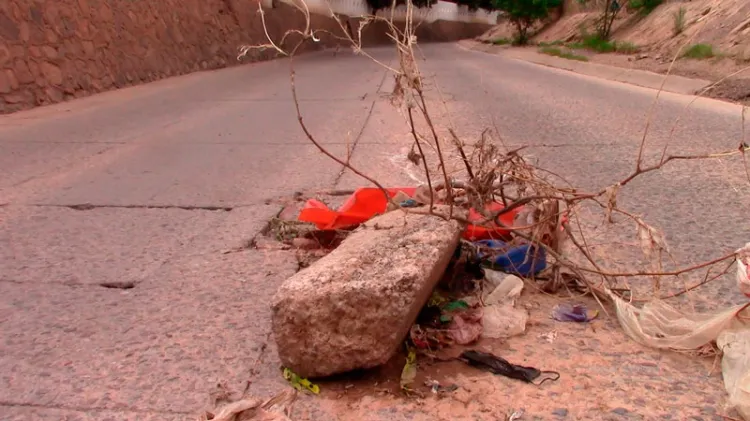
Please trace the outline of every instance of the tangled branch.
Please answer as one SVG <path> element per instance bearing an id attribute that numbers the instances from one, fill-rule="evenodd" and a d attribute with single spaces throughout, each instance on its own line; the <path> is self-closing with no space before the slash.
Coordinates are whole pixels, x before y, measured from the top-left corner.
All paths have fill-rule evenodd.
<path id="1" fill-rule="evenodd" d="M 409 0 L 406 4 L 406 21 L 401 25 L 394 24 L 395 1 L 389 17 L 367 16 L 362 18 L 355 37 L 332 10 L 330 15 L 338 24 L 344 36 L 338 38 L 352 47 L 353 52 L 368 58 L 393 75 L 396 85 L 390 95 L 391 103 L 401 112 L 413 141 L 409 159 L 424 171 L 429 197 L 426 209 L 404 209 L 405 212 L 425 213 L 469 223 L 461 214 L 453 212 L 454 207 L 476 210 L 484 216 L 482 221 L 470 221 L 474 225 L 505 228 L 511 233 L 512 241 L 529 243 L 545 250 L 550 259 L 548 282 L 543 289 L 550 292 L 573 286 L 604 300 L 608 291 L 631 300 L 644 300 L 634 296 L 629 288 L 620 288 L 617 281 L 643 277 L 651 278 L 654 298 L 666 299 L 684 294 L 725 275 L 734 263 L 735 252 L 729 252 L 709 261 L 665 271 L 665 257 L 671 257 L 665 238 L 661 231 L 645 222 L 641 217 L 619 207 L 617 198 L 623 189 L 634 180 L 646 174 L 660 170 L 674 161 L 708 160 L 738 155 L 742 157 L 745 173 L 750 180 L 745 154 L 750 148 L 746 142 L 744 132 L 745 111 L 743 107 L 743 138 L 738 149 L 714 153 L 694 155 L 668 155 L 668 148 L 675 128 L 656 163 L 647 165 L 644 158 L 648 133 L 656 101 L 649 112 L 633 171 L 619 181 L 596 191 L 586 192 L 574 187 L 557 174 L 531 164 L 521 154 L 523 148 L 502 151 L 497 145 L 502 143 L 498 130 L 484 130 L 475 142 L 466 142 L 451 128 L 448 136 L 442 136 L 425 95 L 424 76 L 420 73 L 415 53 L 417 43 L 413 21 L 414 6 Z M 635 236 L 648 263 L 642 269 L 629 271 L 608 270 L 596 257 L 581 219 L 581 211 L 589 205 L 603 212 L 603 220 L 610 225 L 617 224 L 613 215 L 623 217 L 636 225 Z M 303 0 L 294 3 L 306 17 L 305 29 L 288 31 L 279 42 L 274 42 L 266 30 L 267 43 L 256 46 L 245 46 L 240 49 L 240 57 L 255 49 L 271 49 L 289 58 L 291 91 L 299 124 L 308 140 L 323 154 L 378 188 L 391 200 L 384 186 L 375 178 L 352 165 L 349 154 L 344 158 L 338 157 L 317 140 L 306 124 L 301 111 L 295 81 L 294 56 L 305 42 L 318 42 L 319 38 L 310 23 L 310 11 Z M 382 63 L 364 51 L 361 44 L 362 32 L 372 22 L 384 22 L 395 45 L 398 66 L 393 67 Z M 700 282 L 676 292 L 662 294 L 663 278 L 676 278 L 705 269 L 706 273 Z M 289 34 L 299 35 L 301 39 L 293 48 L 283 49 Z M 449 214 L 441 214 L 434 209 L 439 202 L 449 205 Z M 501 216 L 515 213 L 513 224 L 502 223 Z M 489 210 L 492 203 L 502 203 L 501 210 Z M 712 276 L 713 268 L 722 264 L 727 266 Z M 258 6 L 264 27 L 263 10 Z"/>

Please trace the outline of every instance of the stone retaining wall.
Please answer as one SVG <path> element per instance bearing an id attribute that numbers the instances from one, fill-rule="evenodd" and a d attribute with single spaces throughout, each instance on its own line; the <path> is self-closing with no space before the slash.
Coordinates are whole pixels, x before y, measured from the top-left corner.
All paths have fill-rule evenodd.
<path id="1" fill-rule="evenodd" d="M 214 69 L 237 63 L 237 46 L 244 44 L 259 44 L 265 39 L 255 0 L 5 0 L 0 3 L 0 114 L 89 95 L 95 93 L 204 69 Z M 287 29 L 304 27 L 304 16 L 293 7 L 277 1 L 265 14 L 269 35 L 278 40 Z M 424 29 L 429 34 L 421 40 L 455 40 L 480 33 L 487 28 L 481 25 L 454 22 L 450 31 Z M 340 27 L 332 17 L 314 16 L 313 27 L 342 35 Z M 387 42 L 387 36 L 370 31 L 364 42 L 369 45 Z M 327 36 L 319 43 L 309 45 L 307 49 L 329 47 L 341 42 L 332 36 Z M 270 59 L 274 53 L 253 54 L 252 60 Z"/>

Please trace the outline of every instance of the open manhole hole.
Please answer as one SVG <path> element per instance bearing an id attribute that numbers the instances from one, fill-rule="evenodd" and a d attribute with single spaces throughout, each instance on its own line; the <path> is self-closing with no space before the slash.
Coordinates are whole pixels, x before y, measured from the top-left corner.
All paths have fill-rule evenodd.
<path id="1" fill-rule="evenodd" d="M 293 251 L 298 263 L 298 270 L 306 268 L 338 247 L 351 231 L 351 229 L 321 230 L 313 224 L 298 220 L 299 214 L 307 201 L 303 194 L 297 192 L 292 198 L 288 198 L 282 202 L 285 206 L 278 214 L 270 219 L 258 235 L 248 241 L 244 248 L 285 250 Z M 313 198 L 324 202 L 330 207 L 337 207 L 346 198 L 336 194 L 329 195 L 318 193 Z"/>
<path id="2" fill-rule="evenodd" d="M 132 289 L 136 286 L 136 283 L 132 281 L 114 281 L 112 282 L 105 282 L 99 283 L 99 286 L 110 289 L 119 289 L 123 290 Z"/>

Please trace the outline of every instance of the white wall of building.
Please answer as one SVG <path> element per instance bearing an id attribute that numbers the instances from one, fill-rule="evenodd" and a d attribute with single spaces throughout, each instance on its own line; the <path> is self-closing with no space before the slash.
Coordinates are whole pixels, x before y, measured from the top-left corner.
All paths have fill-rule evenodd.
<path id="1" fill-rule="evenodd" d="M 481 9 L 475 12 L 470 12 L 466 6 L 459 6 L 454 3 L 440 0 L 429 9 L 413 8 L 413 21 L 430 23 L 439 20 L 489 24 L 493 25 L 497 23 L 498 12 L 488 12 Z M 287 3 L 299 5 L 304 1 L 311 13 L 330 15 L 331 11 L 335 13 L 352 17 L 361 16 L 370 14 L 369 8 L 365 0 L 281 0 Z M 403 21 L 406 17 L 406 6 L 397 6 L 394 11 L 390 9 L 378 11 L 377 16 L 390 17 L 392 13 L 395 21 Z"/>

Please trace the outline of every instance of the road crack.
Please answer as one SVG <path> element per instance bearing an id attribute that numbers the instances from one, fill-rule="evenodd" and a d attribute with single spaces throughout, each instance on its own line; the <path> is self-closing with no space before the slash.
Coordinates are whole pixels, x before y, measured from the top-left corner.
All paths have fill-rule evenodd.
<path id="1" fill-rule="evenodd" d="M 0 406 L 20 408 L 41 409 L 49 409 L 66 411 L 81 412 L 127 412 L 135 414 L 145 414 L 178 415 L 194 415 L 189 412 L 173 411 L 142 409 L 126 407 L 110 408 L 73 406 L 59 405 L 46 405 L 23 402 L 0 401 Z"/>
<path id="2" fill-rule="evenodd" d="M 89 203 L 84 203 L 80 204 L 67 205 L 45 204 L 33 204 L 28 206 L 41 207 L 48 207 L 67 208 L 79 211 L 87 211 L 97 209 L 176 209 L 192 211 L 196 210 L 209 211 L 222 211 L 229 212 L 236 208 L 236 206 L 204 206 L 182 205 L 109 205 L 105 204 L 101 205 L 97 205 Z"/>

